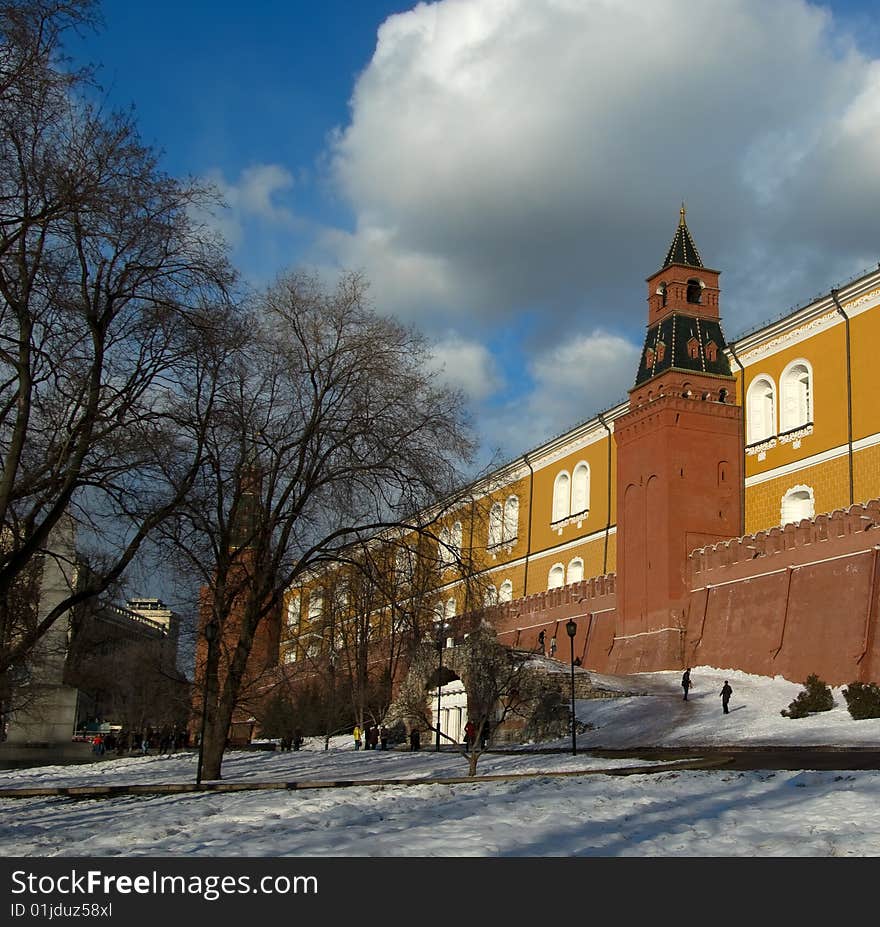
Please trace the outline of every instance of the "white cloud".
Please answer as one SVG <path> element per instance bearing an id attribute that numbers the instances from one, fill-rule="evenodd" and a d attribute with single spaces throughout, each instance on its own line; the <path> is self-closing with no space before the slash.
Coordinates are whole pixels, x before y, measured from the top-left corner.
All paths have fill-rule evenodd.
<path id="1" fill-rule="evenodd" d="M 389 18 L 380 29 L 375 55 L 355 86 L 350 124 L 339 131 L 332 149 L 335 181 L 356 212 L 355 231 L 325 241 L 343 263 L 364 268 L 379 304 L 428 326 L 439 324 L 497 324 L 515 310 L 540 307 L 547 344 L 562 320 L 575 320 L 584 331 L 596 324 L 634 329 L 644 322 L 642 279 L 658 267 L 676 225 L 679 200 L 687 199 L 692 230 L 708 264 L 724 270 L 728 335 L 779 311 L 861 269 L 865 252 L 876 247 L 874 204 L 880 199 L 880 121 L 876 117 L 879 67 L 839 39 L 829 12 L 799 0 L 719 0 L 704 4 L 686 0 L 444 0 Z"/>
<path id="2" fill-rule="evenodd" d="M 294 176 L 285 168 L 276 164 L 257 164 L 244 169 L 237 180 L 230 181 L 219 171 L 209 172 L 207 179 L 217 190 L 224 204 L 213 210 L 206 220 L 233 247 L 241 243 L 246 223 L 255 219 L 265 225 L 289 225 L 295 220 L 292 212 L 277 200 L 294 186 Z"/>
<path id="3" fill-rule="evenodd" d="M 493 419 L 487 418 L 485 425 L 491 443 L 513 456 L 611 407 L 626 397 L 626 392 L 633 384 L 641 347 L 619 336 L 598 329 L 588 334 L 576 335 L 538 353 L 528 365 L 532 386 L 521 399 L 509 405 Z"/>
<path id="4" fill-rule="evenodd" d="M 486 347 L 478 342 L 468 340 L 453 332 L 448 332 L 446 336 L 435 344 L 432 351 L 435 367 L 440 373 L 441 379 L 449 385 L 463 391 L 470 400 L 477 402 L 484 401 L 501 389 L 504 383 L 494 358 Z"/>

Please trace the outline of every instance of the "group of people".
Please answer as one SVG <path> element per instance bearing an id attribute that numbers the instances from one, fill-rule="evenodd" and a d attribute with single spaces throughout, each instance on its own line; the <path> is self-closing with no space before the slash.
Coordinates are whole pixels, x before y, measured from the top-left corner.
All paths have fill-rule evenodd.
<path id="1" fill-rule="evenodd" d="M 296 729 L 292 735 L 283 736 L 280 740 L 280 750 L 288 752 L 292 750 L 299 751 L 304 742 L 304 737 L 300 729 Z"/>
<path id="2" fill-rule="evenodd" d="M 722 688 L 719 694 L 722 700 L 722 705 L 723 713 L 729 714 L 729 702 L 733 692 L 728 680 L 725 680 Z M 692 688 L 692 684 L 690 675 L 691 671 L 689 667 L 684 672 L 682 677 L 681 684 L 684 693 L 683 700 L 688 701 L 688 691 Z"/>
<path id="3" fill-rule="evenodd" d="M 547 655 L 546 638 L 545 632 L 543 629 L 539 632 L 537 641 L 538 647 L 538 651 L 543 655 Z M 549 655 L 551 658 L 555 656 L 557 649 L 557 639 L 554 633 L 550 640 L 549 649 Z"/>
<path id="4" fill-rule="evenodd" d="M 360 750 L 362 746 L 366 749 L 376 749 L 387 750 L 388 744 L 388 731 L 385 725 L 377 726 L 368 722 L 362 731 L 360 726 L 356 724 L 353 730 L 354 746 L 355 751 Z"/>

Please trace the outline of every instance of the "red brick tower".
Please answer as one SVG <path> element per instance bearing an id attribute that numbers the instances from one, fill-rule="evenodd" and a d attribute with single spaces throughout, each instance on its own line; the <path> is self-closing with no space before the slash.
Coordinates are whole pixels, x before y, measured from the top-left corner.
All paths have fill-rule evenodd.
<path id="1" fill-rule="evenodd" d="M 739 535 L 741 522 L 741 415 L 719 320 L 719 272 L 704 267 L 686 224 L 683 206 L 680 221 L 662 268 L 648 278 L 648 330 L 634 387 L 629 391 L 630 411 L 616 422 L 617 459 L 618 591 L 617 638 L 649 632 L 657 635 L 655 642 L 641 641 L 662 665 L 677 665 L 681 651 L 680 629 L 687 597 L 686 558 L 691 549 Z"/>

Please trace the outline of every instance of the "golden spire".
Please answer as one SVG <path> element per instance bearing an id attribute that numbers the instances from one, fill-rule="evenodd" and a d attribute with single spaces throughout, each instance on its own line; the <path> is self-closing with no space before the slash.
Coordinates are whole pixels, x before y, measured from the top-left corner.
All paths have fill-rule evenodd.
<path id="1" fill-rule="evenodd" d="M 680 210 L 680 226 L 685 226 L 686 222 L 685 221 L 686 209 L 683 201 Z"/>

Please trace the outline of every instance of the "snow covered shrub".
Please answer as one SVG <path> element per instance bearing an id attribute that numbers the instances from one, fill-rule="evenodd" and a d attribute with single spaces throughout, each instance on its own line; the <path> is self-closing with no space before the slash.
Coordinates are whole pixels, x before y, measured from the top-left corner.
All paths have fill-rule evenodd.
<path id="1" fill-rule="evenodd" d="M 790 704 L 787 710 L 782 710 L 781 715 L 791 718 L 802 718 L 816 712 L 831 710 L 834 706 L 834 702 L 830 687 L 815 674 L 810 674 L 805 681 L 805 687 Z"/>
<path id="2" fill-rule="evenodd" d="M 849 686 L 843 689 L 843 693 L 850 715 L 857 720 L 880 717 L 880 686 L 873 683 L 852 682 Z"/>

